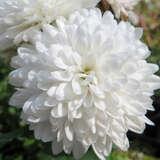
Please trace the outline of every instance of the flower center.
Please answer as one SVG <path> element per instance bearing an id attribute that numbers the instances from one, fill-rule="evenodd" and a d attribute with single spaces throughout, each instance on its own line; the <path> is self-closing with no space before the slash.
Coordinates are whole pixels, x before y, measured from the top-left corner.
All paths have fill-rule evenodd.
<path id="1" fill-rule="evenodd" d="M 93 69 L 90 67 L 86 67 L 83 69 L 85 70 L 80 73 L 88 75 L 90 74 L 90 71 L 91 73 Z"/>
<path id="2" fill-rule="evenodd" d="M 91 67 L 87 67 L 89 66 L 85 67 L 82 71 L 80 71 L 79 77 L 80 75 L 80 79 L 82 83 L 82 85 L 87 86 L 90 84 L 97 84 L 97 78 L 96 78 L 94 69 Z"/>

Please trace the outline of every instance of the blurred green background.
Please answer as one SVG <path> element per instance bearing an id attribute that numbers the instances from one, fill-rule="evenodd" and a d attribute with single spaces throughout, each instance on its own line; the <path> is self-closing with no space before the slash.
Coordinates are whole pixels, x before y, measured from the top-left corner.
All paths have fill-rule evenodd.
<path id="1" fill-rule="evenodd" d="M 45 144 L 40 141 L 34 139 L 32 132 L 28 130 L 28 126 L 27 126 L 21 121 L 19 117 L 21 111 L 17 109 L 8 105 L 9 98 L 13 94 L 14 90 L 13 87 L 8 84 L 8 75 L 12 69 L 9 66 L 11 56 L 15 55 L 16 51 L 12 49 L 12 51 L 9 50 L 4 53 L 0 53 L 0 160 L 74 160 L 72 156 L 67 156 L 63 153 L 56 157 L 52 156 L 50 143 Z M 144 32 L 143 41 L 148 44 L 149 47 L 152 52 L 152 56 L 147 61 L 155 63 L 160 65 L 160 0 L 151 0 L 151 3 L 147 4 L 143 1 L 137 6 L 136 11 L 139 16 L 140 20 L 140 26 L 144 27 Z M 131 138 L 131 148 L 128 152 L 124 153 L 117 149 L 113 149 L 113 151 L 110 156 L 110 160 L 160 160 L 160 158 L 156 157 L 156 152 L 159 152 L 158 147 L 152 146 L 149 142 L 147 146 L 141 139 Z M 90 148 L 88 153 L 81 160 L 99 160 Z M 160 75 L 160 72 L 156 73 Z"/>

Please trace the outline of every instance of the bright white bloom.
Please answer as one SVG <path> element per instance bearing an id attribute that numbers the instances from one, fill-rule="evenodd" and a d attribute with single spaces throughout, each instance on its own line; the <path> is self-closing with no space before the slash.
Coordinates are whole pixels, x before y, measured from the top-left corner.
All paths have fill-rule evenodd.
<path id="1" fill-rule="evenodd" d="M 76 159 L 79 159 L 87 150 L 91 145 L 98 157 L 102 160 L 111 153 L 112 144 L 116 145 L 121 149 L 125 151 L 129 148 L 129 143 L 126 134 L 128 130 L 138 133 L 142 133 L 145 128 L 145 123 L 150 124 L 154 124 L 144 116 L 148 110 L 153 110 L 151 97 L 153 94 L 153 90 L 160 87 L 160 78 L 153 74 L 159 69 L 157 65 L 147 63 L 145 59 L 151 54 L 146 45 L 140 41 L 142 34 L 142 29 L 133 27 L 130 23 L 124 22 L 117 23 L 110 11 L 106 12 L 103 17 L 99 9 L 92 9 L 90 10 L 84 9 L 70 15 L 69 19 L 60 18 L 56 20 L 57 28 L 50 25 L 43 25 L 43 32 L 39 32 L 39 39 L 31 45 L 27 44 L 18 49 L 18 56 L 12 58 L 12 66 L 17 69 L 10 74 L 10 83 L 18 88 L 16 92 L 11 99 L 10 104 L 19 107 L 23 107 L 22 119 L 28 123 L 35 134 L 35 137 L 44 141 L 52 141 L 52 149 L 54 154 L 58 154 L 63 150 L 68 154 L 72 152 Z"/>
<path id="2" fill-rule="evenodd" d="M 52 23 L 57 17 L 62 16 L 66 16 L 72 12 L 80 9 L 81 8 L 86 8 L 93 7 L 100 1 L 98 0 L 0 0 L 0 50 L 6 49 L 7 48 L 13 45 L 13 39 L 16 44 L 21 42 L 22 41 L 28 41 L 27 35 L 34 29 L 36 28 L 36 29 L 40 27 L 40 24 L 47 23 Z"/>
<path id="3" fill-rule="evenodd" d="M 136 24 L 137 22 L 138 24 L 138 18 L 136 14 L 132 11 L 137 4 L 138 4 L 140 0 L 107 0 L 108 2 L 112 7 L 114 11 L 117 18 L 121 18 L 120 17 L 121 12 L 127 16 L 128 17 L 129 17 L 132 22 Z"/>

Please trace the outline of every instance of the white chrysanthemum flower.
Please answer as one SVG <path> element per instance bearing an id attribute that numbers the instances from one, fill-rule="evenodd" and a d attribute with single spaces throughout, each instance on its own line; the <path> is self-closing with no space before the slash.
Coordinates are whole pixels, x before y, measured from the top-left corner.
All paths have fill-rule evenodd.
<path id="1" fill-rule="evenodd" d="M 95 152 L 101 160 L 110 153 L 112 148 L 112 144 L 116 145 L 121 149 L 125 151 L 129 148 L 129 143 L 126 134 L 128 130 L 138 133 L 142 133 L 145 128 L 145 123 L 150 124 L 154 124 L 144 116 L 148 110 L 153 110 L 151 97 L 153 94 L 153 90 L 160 87 L 160 78 L 153 74 L 159 69 L 157 65 L 147 63 L 145 59 L 151 54 L 146 45 L 140 41 L 142 34 L 142 29 L 133 27 L 132 25 L 126 22 L 121 22 L 118 24 L 111 13 L 107 12 L 102 16 L 100 9 L 92 9 L 90 10 L 84 9 L 70 15 L 69 19 L 60 18 L 56 20 L 57 28 L 47 24 L 43 26 L 43 32 L 39 32 L 39 39 L 31 45 L 26 44 L 18 49 L 18 56 L 12 58 L 12 66 L 17 69 L 10 74 L 10 83 L 18 88 L 16 92 L 11 99 L 10 104 L 19 107 L 23 107 L 22 119 L 28 123 L 35 134 L 35 137 L 44 141 L 52 141 L 52 149 L 54 154 L 58 154 L 63 150 L 68 154 L 72 152 L 76 159 L 79 159 L 87 150 L 91 145 Z"/>
<path id="2" fill-rule="evenodd" d="M 120 17 L 121 12 L 127 16 L 134 24 L 138 23 L 138 18 L 136 14 L 132 11 L 137 4 L 138 4 L 140 0 L 107 0 L 108 2 L 112 7 L 114 11 L 117 18 L 121 18 Z"/>
<path id="3" fill-rule="evenodd" d="M 100 1 L 98 0 L 0 0 L 0 50 L 6 49 L 7 48 L 13 45 L 13 39 L 16 44 L 21 42 L 22 40 L 27 41 L 27 36 L 29 31 L 30 32 L 35 28 L 39 28 L 40 24 L 47 23 L 52 23 L 57 17 L 62 16 L 66 16 L 72 12 L 80 9 L 81 8 L 86 8 L 93 7 Z"/>

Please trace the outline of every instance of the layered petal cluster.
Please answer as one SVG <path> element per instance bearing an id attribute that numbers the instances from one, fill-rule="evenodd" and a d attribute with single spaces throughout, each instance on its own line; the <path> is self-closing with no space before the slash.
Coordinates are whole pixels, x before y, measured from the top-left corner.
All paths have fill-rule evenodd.
<path id="1" fill-rule="evenodd" d="M 121 13 L 125 14 L 128 18 L 129 17 L 132 22 L 136 24 L 138 22 L 138 18 L 136 14 L 132 11 L 137 4 L 138 4 L 140 0 L 107 0 L 108 2 L 112 7 L 114 11 L 117 18 L 120 18 Z"/>
<path id="2" fill-rule="evenodd" d="M 153 110 L 151 97 L 154 89 L 160 88 L 160 78 L 153 74 L 158 70 L 158 65 L 147 63 L 146 60 L 150 53 L 146 45 L 140 41 L 142 34 L 142 29 L 133 27 L 130 23 L 124 22 L 117 23 L 111 12 L 105 12 L 103 17 L 99 9 L 82 9 L 81 11 L 73 13 L 67 18 L 58 18 L 56 22 L 56 27 L 49 25 L 43 25 L 42 32 L 37 33 L 37 40 L 31 44 L 26 44 L 18 48 L 18 55 L 12 58 L 12 65 L 15 69 L 10 75 L 10 83 L 16 87 L 17 91 L 10 100 L 10 104 L 22 108 L 22 118 L 26 123 L 30 124 L 30 129 L 34 130 L 35 137 L 45 142 L 52 141 L 52 149 L 54 154 L 58 154 L 64 150 L 68 155 L 72 152 L 75 158 L 78 159 L 92 146 L 98 157 L 102 160 L 111 153 L 112 144 L 114 144 L 124 151 L 128 150 L 129 144 L 126 134 L 129 130 L 138 133 L 142 133 L 145 128 L 145 123 L 152 125 L 153 123 L 145 117 L 147 110 Z"/>
<path id="3" fill-rule="evenodd" d="M 28 41 L 27 35 L 33 33 L 31 33 L 33 29 L 39 29 L 40 25 L 46 23 L 51 24 L 57 17 L 62 16 L 67 16 L 74 11 L 78 10 L 81 8 L 88 8 L 96 6 L 99 0 L 1 0 L 0 3 L 0 50 L 5 49 L 13 45 L 13 40 L 16 44 L 24 41 Z"/>

